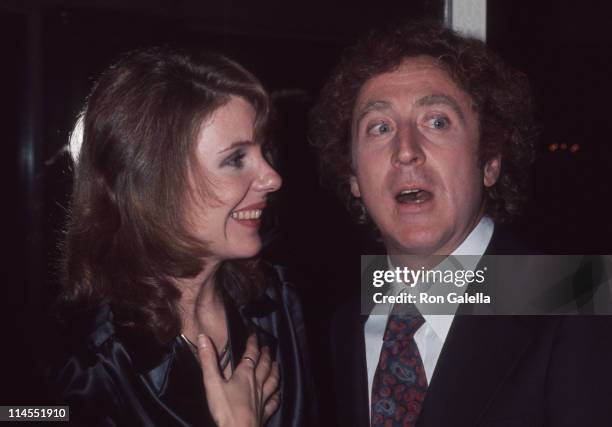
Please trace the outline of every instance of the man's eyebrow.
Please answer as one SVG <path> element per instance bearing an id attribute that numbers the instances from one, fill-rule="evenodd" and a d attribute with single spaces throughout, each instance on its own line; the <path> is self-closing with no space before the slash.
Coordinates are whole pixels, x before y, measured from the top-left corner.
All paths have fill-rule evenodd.
<path id="1" fill-rule="evenodd" d="M 231 144 L 230 146 L 223 149 L 219 151 L 219 154 L 227 152 L 232 150 L 237 147 L 247 146 L 252 145 L 258 145 L 258 143 L 254 141 L 250 140 L 239 140 L 241 141 L 236 141 Z"/>
<path id="2" fill-rule="evenodd" d="M 446 105 L 452 108 L 456 113 L 462 121 L 466 121 L 463 112 L 460 107 L 458 102 L 452 97 L 444 94 L 431 94 L 417 100 L 416 106 L 432 106 L 442 104 Z"/>
<path id="3" fill-rule="evenodd" d="M 363 117 L 372 111 L 379 111 L 386 110 L 391 108 L 391 103 L 387 101 L 376 100 L 378 101 L 370 101 L 365 104 L 361 109 L 357 118 L 357 124 L 363 119 Z"/>

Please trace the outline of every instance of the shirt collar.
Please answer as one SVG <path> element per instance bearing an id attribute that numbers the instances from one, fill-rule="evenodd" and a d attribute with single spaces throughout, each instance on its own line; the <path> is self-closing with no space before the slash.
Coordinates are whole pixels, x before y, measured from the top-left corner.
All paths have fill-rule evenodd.
<path id="1" fill-rule="evenodd" d="M 491 218 L 484 215 L 477 225 L 462 243 L 453 252 L 451 256 L 473 255 L 464 259 L 470 264 L 474 263 L 474 265 L 464 265 L 464 268 L 472 270 L 475 269 L 477 264 L 483 256 L 490 241 L 494 230 L 494 223 Z M 450 329 L 454 315 L 438 315 L 428 314 L 423 316 L 425 320 L 431 327 L 440 340 L 444 343 Z"/>
<path id="2" fill-rule="evenodd" d="M 477 225 L 467 237 L 455 250 L 451 255 L 457 256 L 464 255 L 475 255 L 480 257 L 484 254 L 493 234 L 494 226 L 493 220 L 489 216 L 484 216 Z"/>

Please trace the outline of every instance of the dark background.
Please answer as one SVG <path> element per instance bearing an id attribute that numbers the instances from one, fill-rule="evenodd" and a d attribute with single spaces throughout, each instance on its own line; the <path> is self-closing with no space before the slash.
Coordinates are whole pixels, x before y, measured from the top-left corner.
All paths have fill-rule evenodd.
<path id="1" fill-rule="evenodd" d="M 58 250 L 71 183 L 71 172 L 66 154 L 61 150 L 95 76 L 121 52 L 138 47 L 165 43 L 218 50 L 232 57 L 256 74 L 271 92 L 280 116 L 276 134 L 280 151 L 279 171 L 285 181 L 278 198 L 278 221 L 274 239 L 263 253 L 267 259 L 290 267 L 303 298 L 308 323 L 322 413 L 326 411 L 327 324 L 334 307 L 350 293 L 357 292 L 359 255 L 378 249 L 366 231 L 354 226 L 333 194 L 319 185 L 314 154 L 306 143 L 307 115 L 323 82 L 345 46 L 369 28 L 399 19 L 427 17 L 443 20 L 442 0 L 396 1 L 381 0 L 364 6 L 350 1 L 268 2 L 239 1 L 211 2 L 194 0 L 90 1 L 8 1 L 0 3 L 0 32 L 2 47 L 2 111 L 4 155 L 4 193 L 5 218 L 3 311 L 0 320 L 6 331 L 3 335 L 0 404 L 32 404 L 45 401 L 39 369 L 53 345 L 53 332 L 49 327 L 48 309 L 58 290 L 56 267 Z M 612 99 L 612 40 L 602 2 L 567 5 L 552 1 L 491 1 L 488 6 L 488 44 L 512 64 L 527 73 L 535 93 L 540 132 L 528 208 L 513 229 L 524 241 L 544 251 L 562 253 L 610 253 L 611 240 L 609 176 L 612 162 L 610 103 Z M 550 144 L 579 144 L 579 151 L 549 150 Z"/>

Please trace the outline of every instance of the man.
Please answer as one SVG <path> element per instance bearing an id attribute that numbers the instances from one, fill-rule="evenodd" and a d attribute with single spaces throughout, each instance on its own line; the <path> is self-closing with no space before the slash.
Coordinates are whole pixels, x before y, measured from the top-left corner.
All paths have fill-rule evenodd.
<path id="1" fill-rule="evenodd" d="M 464 38 L 435 24 L 421 23 L 372 33 L 347 52 L 324 88 L 319 102 L 312 113 L 312 142 L 319 150 L 323 173 L 332 179 L 350 210 L 362 221 L 371 221 L 380 234 L 391 264 L 405 254 L 424 262 L 433 256 L 525 253 L 497 224 L 511 220 L 518 212 L 525 193 L 526 171 L 533 157 L 532 105 L 525 76 L 509 68 L 479 41 Z M 611 425 L 612 377 L 608 359 L 612 360 L 610 323 L 607 318 L 502 316 L 417 315 L 411 317 L 360 315 L 358 301 L 352 301 L 339 310 L 332 327 L 332 358 L 337 414 L 334 425 L 437 426 Z M 391 337 L 396 330 L 405 331 L 401 338 Z"/>

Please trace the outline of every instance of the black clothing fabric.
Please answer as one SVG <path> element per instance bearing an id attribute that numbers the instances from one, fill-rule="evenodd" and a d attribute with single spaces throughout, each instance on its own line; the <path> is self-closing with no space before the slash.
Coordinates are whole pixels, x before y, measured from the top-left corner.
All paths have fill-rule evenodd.
<path id="1" fill-rule="evenodd" d="M 206 403 L 201 368 L 188 343 L 178 335 L 169 345 L 161 346 L 154 340 L 117 326 L 113 321 L 113 312 L 107 303 L 78 319 L 72 319 L 68 331 L 65 355 L 51 372 L 50 382 L 58 397 L 58 403 L 70 405 L 71 424 L 91 426 L 215 426 Z M 314 409 L 305 331 L 301 308 L 292 285 L 286 281 L 284 271 L 275 266 L 268 276 L 268 285 L 264 296 L 255 303 L 239 308 L 230 304 L 226 306 L 229 334 L 231 362 L 234 368 L 240 361 L 249 333 L 256 332 L 260 346 L 269 345 L 272 355 L 279 364 L 281 401 L 280 407 L 266 425 L 276 427 L 313 425 Z"/>
<path id="2" fill-rule="evenodd" d="M 609 426 L 612 418 L 612 364 L 612 316 L 530 316 L 466 315 L 456 314 L 444 344 L 426 395 L 422 411 L 417 422 L 417 427 L 460 426 Z M 368 316 L 360 315 L 360 300 L 356 298 L 341 307 L 334 317 L 331 333 L 332 366 L 336 414 L 334 426 L 369 427 L 367 370 L 364 326 Z M 512 243 L 512 239 L 496 230 L 486 254 L 525 254 L 524 249 Z"/>

